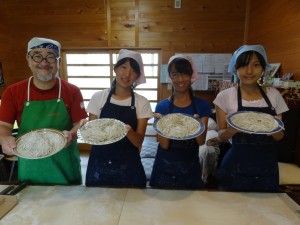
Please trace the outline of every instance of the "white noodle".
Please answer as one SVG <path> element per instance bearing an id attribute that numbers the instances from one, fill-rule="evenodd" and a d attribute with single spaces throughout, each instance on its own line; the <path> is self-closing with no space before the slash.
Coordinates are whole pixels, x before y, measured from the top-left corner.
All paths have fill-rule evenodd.
<path id="1" fill-rule="evenodd" d="M 24 135 L 19 139 L 18 140 L 17 145 L 16 152 L 19 156 L 27 158 L 38 158 L 47 156 L 51 155 L 55 153 L 63 148 L 66 142 L 65 138 L 64 138 L 63 134 L 55 131 L 47 130 L 39 130 L 37 131 L 33 131 L 28 133 Z"/>
<path id="2" fill-rule="evenodd" d="M 87 143 L 98 145 L 107 144 L 115 142 L 123 138 L 127 134 L 127 130 L 124 123 L 115 119 L 96 119 L 98 120 L 93 120 L 87 123 L 81 128 L 80 129 L 80 133 L 82 137 L 83 140 Z"/>
<path id="3" fill-rule="evenodd" d="M 264 113 L 250 112 L 243 112 L 245 113 L 240 113 L 233 116 L 231 118 L 232 123 L 236 126 L 242 129 L 251 131 L 252 132 L 270 132 L 277 128 L 278 127 L 278 123 L 277 122 L 272 115 Z"/>
<path id="4" fill-rule="evenodd" d="M 184 115 L 180 113 L 172 113 L 162 117 L 157 123 L 157 129 L 162 132 L 165 136 L 169 137 L 182 138 L 192 135 L 196 134 L 200 129 L 200 125 L 198 121 L 193 118 L 189 116 Z"/>

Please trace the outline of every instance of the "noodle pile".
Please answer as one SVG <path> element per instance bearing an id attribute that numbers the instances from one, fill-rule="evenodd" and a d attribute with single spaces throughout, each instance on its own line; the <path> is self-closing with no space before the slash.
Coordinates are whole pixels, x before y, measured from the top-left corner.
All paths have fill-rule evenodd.
<path id="1" fill-rule="evenodd" d="M 48 156 L 53 154 L 57 152 L 63 148 L 65 146 L 66 142 L 65 138 L 62 133 L 45 129 L 42 130 L 32 131 L 22 136 L 21 137 L 17 142 L 17 147 L 15 150 L 17 155 L 21 157 L 28 158 L 39 158 Z"/>
<path id="2" fill-rule="evenodd" d="M 115 119 L 96 119 L 98 120 L 93 120 L 85 124 L 84 126 L 80 128 L 80 133 L 82 137 L 85 142 L 90 144 L 99 145 L 109 144 L 117 141 L 123 138 L 127 134 L 127 130 L 125 124 Z"/>
<path id="3" fill-rule="evenodd" d="M 253 132 L 271 132 L 278 127 L 278 123 L 277 122 L 272 115 L 264 113 L 250 112 L 242 112 L 244 113 L 239 113 L 231 117 L 232 124 L 242 129 L 247 130 Z"/>
<path id="4" fill-rule="evenodd" d="M 184 138 L 189 136 L 194 135 L 200 130 L 200 126 L 199 122 L 195 119 L 189 116 L 184 115 L 180 113 L 171 113 L 173 114 L 168 114 L 162 117 L 157 123 L 157 129 L 164 135 L 168 137 L 180 138 Z"/>

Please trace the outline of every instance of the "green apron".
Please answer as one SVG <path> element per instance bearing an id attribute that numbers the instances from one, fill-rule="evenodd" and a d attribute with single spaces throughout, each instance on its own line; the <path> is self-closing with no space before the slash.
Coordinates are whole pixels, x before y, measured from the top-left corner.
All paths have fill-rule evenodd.
<path id="1" fill-rule="evenodd" d="M 77 141 L 73 140 L 70 145 L 52 156 L 40 159 L 30 159 L 18 158 L 18 178 L 20 182 L 24 182 L 39 184 L 82 184 L 80 161 L 80 158 Z M 29 101 L 30 93 L 30 84 L 32 77 L 28 80 L 27 100 L 24 104 L 24 108 L 22 113 L 22 117 L 19 129 L 18 136 L 19 136 L 29 131 L 42 128 L 50 128 L 60 130 L 70 130 L 73 126 L 71 119 L 65 107 L 64 101 L 60 98 L 61 92 L 61 79 L 59 78 L 59 90 L 58 99 L 39 101 Z"/>

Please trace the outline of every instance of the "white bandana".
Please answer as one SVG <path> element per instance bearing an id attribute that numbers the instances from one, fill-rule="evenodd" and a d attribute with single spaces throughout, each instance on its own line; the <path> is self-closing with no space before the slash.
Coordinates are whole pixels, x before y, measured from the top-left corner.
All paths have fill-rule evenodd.
<path id="1" fill-rule="evenodd" d="M 121 49 L 119 52 L 118 58 L 117 61 L 118 61 L 124 58 L 131 58 L 135 60 L 138 64 L 139 65 L 141 74 L 140 75 L 137 79 L 134 84 L 134 88 L 135 87 L 140 84 L 146 83 L 146 78 L 144 72 L 144 67 L 142 58 L 140 53 L 132 51 L 125 49 Z"/>
<path id="2" fill-rule="evenodd" d="M 60 51 L 61 47 L 60 43 L 54 40 L 45 38 L 35 37 L 28 42 L 27 54 L 28 53 L 33 49 L 40 48 L 45 48 L 54 50 L 58 57 L 59 55 L 60 57 Z"/>

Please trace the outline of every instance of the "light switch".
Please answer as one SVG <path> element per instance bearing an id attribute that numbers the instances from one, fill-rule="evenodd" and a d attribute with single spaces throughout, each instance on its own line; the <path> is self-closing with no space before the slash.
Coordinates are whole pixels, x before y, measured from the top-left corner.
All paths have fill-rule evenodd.
<path id="1" fill-rule="evenodd" d="M 174 0 L 174 8 L 181 8 L 181 0 Z"/>

